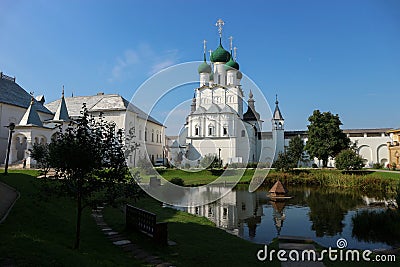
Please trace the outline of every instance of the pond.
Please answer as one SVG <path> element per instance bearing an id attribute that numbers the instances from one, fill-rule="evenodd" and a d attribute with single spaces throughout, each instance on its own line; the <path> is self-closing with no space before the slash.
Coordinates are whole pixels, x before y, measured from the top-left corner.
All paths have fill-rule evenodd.
<path id="1" fill-rule="evenodd" d="M 367 196 L 354 191 L 315 188 L 307 187 L 288 187 L 289 193 L 293 198 L 282 201 L 271 201 L 267 195 L 269 188 L 262 188 L 253 193 L 248 192 L 247 187 L 240 187 L 231 191 L 222 198 L 215 202 L 207 205 L 197 207 L 179 208 L 193 214 L 206 217 L 215 223 L 218 227 L 249 241 L 257 243 L 267 244 L 279 235 L 299 236 L 310 237 L 318 243 L 326 247 L 336 247 L 336 241 L 340 238 L 345 238 L 348 244 L 347 248 L 362 249 L 381 249 L 390 248 L 398 242 L 395 235 L 383 226 L 386 220 L 393 220 L 392 215 L 386 217 L 386 213 L 391 211 L 388 207 L 394 205 L 395 199 L 386 199 L 378 194 L 371 194 Z M 369 223 L 370 215 L 374 221 L 376 225 Z"/>

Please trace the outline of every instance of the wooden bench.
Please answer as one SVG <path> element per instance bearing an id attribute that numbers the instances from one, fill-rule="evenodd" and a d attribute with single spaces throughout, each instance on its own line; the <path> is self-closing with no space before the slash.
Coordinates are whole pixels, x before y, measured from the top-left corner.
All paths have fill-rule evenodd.
<path id="1" fill-rule="evenodd" d="M 163 245 L 168 245 L 168 233 L 167 222 L 156 222 L 156 214 L 147 211 L 130 205 L 126 205 L 126 228 L 129 230 L 136 230 L 144 233 L 152 237 L 154 241 L 158 244 Z"/>

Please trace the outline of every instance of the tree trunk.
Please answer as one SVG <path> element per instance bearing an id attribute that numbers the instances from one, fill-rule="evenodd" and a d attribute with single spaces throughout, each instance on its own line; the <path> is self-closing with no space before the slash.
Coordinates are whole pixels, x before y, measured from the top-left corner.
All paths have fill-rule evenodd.
<path id="1" fill-rule="evenodd" d="M 77 213 L 76 230 L 76 235 L 74 249 L 79 249 L 80 241 L 80 232 L 81 224 L 82 206 L 82 201 L 80 192 L 78 193 L 77 202 Z"/>
<path id="2" fill-rule="evenodd" d="M 328 163 L 328 159 L 324 159 L 322 160 L 323 162 L 323 167 L 326 168 Z"/>

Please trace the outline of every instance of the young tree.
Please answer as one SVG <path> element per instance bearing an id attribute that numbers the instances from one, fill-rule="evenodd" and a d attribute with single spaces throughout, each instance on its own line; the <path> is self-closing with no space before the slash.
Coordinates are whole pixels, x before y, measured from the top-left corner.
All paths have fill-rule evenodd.
<path id="1" fill-rule="evenodd" d="M 364 165 L 363 160 L 364 159 L 351 149 L 345 149 L 340 152 L 335 158 L 336 168 L 342 170 L 361 170 Z"/>
<path id="2" fill-rule="evenodd" d="M 273 166 L 276 170 L 281 171 L 287 172 L 295 167 L 293 162 L 291 158 L 289 157 L 288 153 L 284 153 L 280 152 L 278 155 L 277 160 L 273 163 L 272 168 Z"/>
<path id="3" fill-rule="evenodd" d="M 127 134 L 125 134 L 125 158 L 129 158 L 133 153 L 133 167 L 136 168 L 136 160 L 137 150 L 139 150 L 140 145 L 141 144 L 137 142 L 137 140 L 135 132 L 135 127 L 133 127 L 129 129 Z"/>
<path id="4" fill-rule="evenodd" d="M 43 172 L 45 177 L 46 177 L 49 170 L 50 170 L 49 151 L 49 145 L 47 144 L 36 144 L 36 142 L 33 146 L 33 149 L 30 150 L 31 156 L 31 157 L 35 159 L 39 168 L 41 168 Z"/>
<path id="5" fill-rule="evenodd" d="M 303 140 L 298 136 L 296 136 L 289 141 L 289 145 L 286 153 L 287 153 L 290 160 L 293 166 L 296 167 L 298 166 L 299 161 L 303 161 L 303 157 L 304 145 Z"/>
<path id="6" fill-rule="evenodd" d="M 105 201 L 112 202 L 125 193 L 133 194 L 138 192 L 138 187 L 134 180 L 138 174 L 132 178 L 129 174 L 125 159 L 122 140 L 123 135 L 121 130 L 116 130 L 115 123 L 106 123 L 101 116 L 98 121 L 89 115 L 85 104 L 81 113 L 83 115 L 67 128 L 65 132 L 60 131 L 48 146 L 48 164 L 56 170 L 56 175 L 61 183 L 61 189 L 75 199 L 77 211 L 76 226 L 76 233 L 74 246 L 75 250 L 79 248 L 80 240 L 81 218 L 83 209 L 88 206 L 92 206 Z M 37 155 L 37 151 L 34 146 L 33 155 Z"/>
<path id="7" fill-rule="evenodd" d="M 219 157 L 215 154 L 207 154 L 202 158 L 200 162 L 200 166 L 207 169 L 212 169 L 221 167 L 222 163 L 218 158 Z"/>
<path id="8" fill-rule="evenodd" d="M 308 141 L 305 147 L 305 149 L 313 159 L 314 156 L 323 161 L 323 166 L 327 168 L 328 158 L 331 157 L 336 157 L 338 153 L 344 149 L 349 148 L 350 143 L 350 139 L 346 136 L 340 128 L 341 122 L 338 115 L 334 115 L 329 112 L 325 112 L 321 113 L 319 110 L 315 110 L 312 115 L 308 119 L 310 123 L 307 127 L 308 127 Z"/>

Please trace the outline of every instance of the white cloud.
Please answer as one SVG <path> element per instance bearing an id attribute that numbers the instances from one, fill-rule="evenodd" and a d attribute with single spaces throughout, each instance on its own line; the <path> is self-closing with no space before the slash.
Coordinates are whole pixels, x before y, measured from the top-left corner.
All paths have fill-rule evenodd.
<path id="1" fill-rule="evenodd" d="M 112 82 L 120 79 L 125 70 L 131 66 L 136 64 L 140 62 L 140 60 L 137 52 L 133 50 L 129 49 L 124 52 L 124 53 L 122 57 L 117 57 L 116 59 L 116 63 L 112 69 L 112 72 L 111 70 L 112 75 L 109 79 L 110 82 Z"/>
<path id="2" fill-rule="evenodd" d="M 144 74 L 151 75 L 165 68 L 173 65 L 178 62 L 178 50 L 170 50 L 160 53 L 155 52 L 150 45 L 146 44 L 141 44 L 135 49 L 128 49 L 124 51 L 122 56 L 118 56 L 115 60 L 115 63 L 111 71 L 111 76 L 108 80 L 109 82 L 120 81 L 125 77 L 139 71 L 145 71 Z"/>

